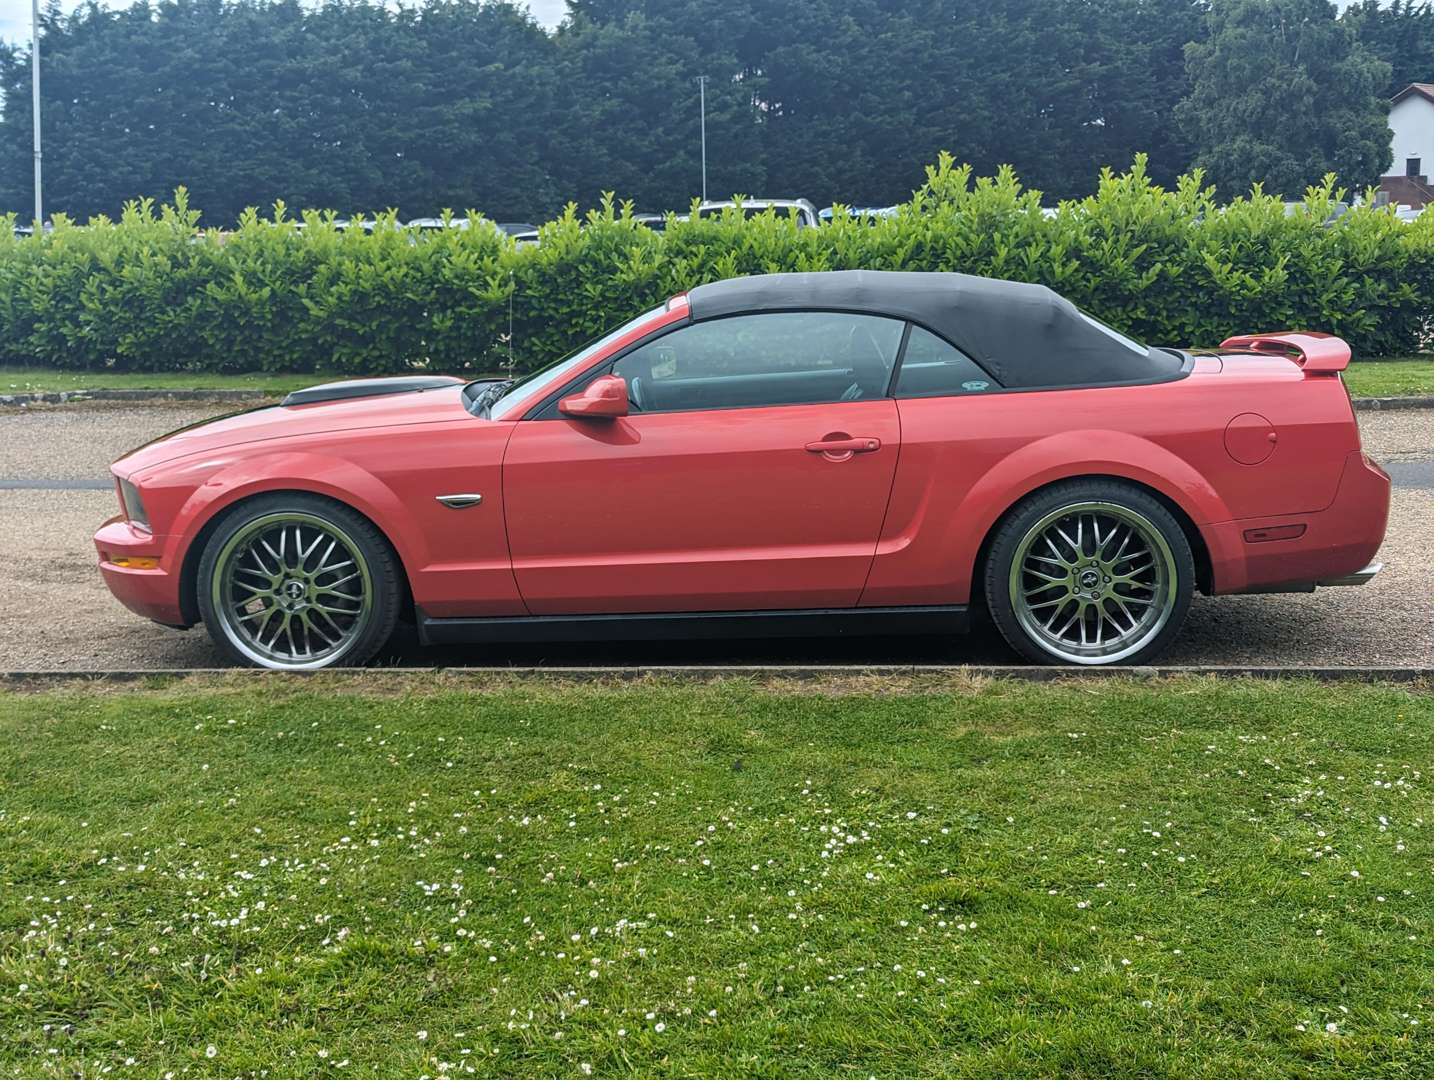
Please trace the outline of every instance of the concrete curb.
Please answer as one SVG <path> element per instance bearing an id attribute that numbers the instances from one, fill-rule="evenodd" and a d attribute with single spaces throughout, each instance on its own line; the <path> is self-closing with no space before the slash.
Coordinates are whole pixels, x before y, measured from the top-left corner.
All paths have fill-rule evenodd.
<path id="1" fill-rule="evenodd" d="M 84 390 L 7 394 L 0 394 L 0 407 L 24 407 L 37 404 L 60 404 L 108 401 L 128 402 L 138 404 L 162 402 L 258 402 L 278 399 L 284 395 L 257 389 L 90 389 Z M 1357 410 L 1399 410 L 1434 409 L 1434 396 L 1417 396 L 1353 399 Z"/>
<path id="2" fill-rule="evenodd" d="M 213 389 L 209 390 L 157 389 L 92 389 L 86 390 L 9 394 L 0 394 L 0 406 L 23 407 L 35 404 L 61 404 L 97 401 L 117 401 L 135 403 L 174 402 L 253 402 L 277 399 L 280 395 L 257 389 Z"/>
<path id="3" fill-rule="evenodd" d="M 1426 409 L 1434 408 L 1434 396 L 1409 396 L 1405 397 L 1367 398 L 1359 398 L 1353 399 L 1354 407 L 1358 410 L 1403 410 Z"/>
<path id="4" fill-rule="evenodd" d="M 127 670 L 0 671 L 0 686 L 53 686 L 84 682 L 127 683 L 195 677 L 212 678 L 224 676 L 269 680 L 335 679 L 358 687 L 391 679 L 438 675 L 515 677 L 558 681 L 637 680 L 654 677 L 700 682 L 733 677 L 783 678 L 814 681 L 829 677 L 874 676 L 957 675 L 1029 682 L 1087 681 L 1124 677 L 1143 680 L 1189 676 L 1259 679 L 1312 679 L 1323 682 L 1404 683 L 1434 682 L 1434 667 L 1353 666 L 1343 667 L 1259 666 L 1113 666 L 1087 669 L 1067 667 L 921 664 L 819 665 L 716 665 L 441 667 L 338 669 L 310 672 L 284 672 L 231 668 Z"/>

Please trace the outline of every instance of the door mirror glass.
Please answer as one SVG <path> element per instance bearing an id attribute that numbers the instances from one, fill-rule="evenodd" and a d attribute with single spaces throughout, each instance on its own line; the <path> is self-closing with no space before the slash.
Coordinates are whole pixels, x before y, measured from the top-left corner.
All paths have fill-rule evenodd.
<path id="1" fill-rule="evenodd" d="M 605 375 L 592 380 L 584 389 L 561 400 L 558 406 L 560 413 L 571 417 L 587 419 L 613 419 L 627 416 L 629 412 L 628 388 L 625 378 L 613 375 Z"/>

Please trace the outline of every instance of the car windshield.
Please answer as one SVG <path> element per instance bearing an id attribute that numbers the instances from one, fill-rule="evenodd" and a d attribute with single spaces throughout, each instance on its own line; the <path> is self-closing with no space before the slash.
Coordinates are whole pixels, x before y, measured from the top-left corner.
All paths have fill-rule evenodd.
<path id="1" fill-rule="evenodd" d="M 504 386 L 502 394 L 491 403 L 487 415 L 494 420 L 507 419 L 519 403 L 535 393 L 546 390 L 562 382 L 568 375 L 577 370 L 597 353 L 630 329 L 660 313 L 665 308 L 658 308 L 647 312 L 551 364 Z"/>

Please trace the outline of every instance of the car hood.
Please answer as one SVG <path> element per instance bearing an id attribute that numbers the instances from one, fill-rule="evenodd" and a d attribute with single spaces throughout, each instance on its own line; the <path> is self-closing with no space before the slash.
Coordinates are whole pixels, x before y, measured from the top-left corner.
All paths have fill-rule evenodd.
<path id="1" fill-rule="evenodd" d="M 379 427 L 405 426 L 453 420 L 465 412 L 461 382 L 438 388 L 297 405 L 269 405 L 208 420 L 174 431 L 127 453 L 112 465 L 113 472 L 126 477 L 159 464 L 193 454 L 206 453 L 250 443 L 267 443 L 297 437 Z"/>

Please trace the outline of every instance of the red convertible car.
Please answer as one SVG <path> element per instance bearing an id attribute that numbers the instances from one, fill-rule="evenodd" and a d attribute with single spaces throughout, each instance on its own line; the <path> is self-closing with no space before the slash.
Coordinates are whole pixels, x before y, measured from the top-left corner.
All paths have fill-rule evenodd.
<path id="1" fill-rule="evenodd" d="M 1149 661 L 1178 634 L 1193 594 L 1299 591 L 1368 581 L 1386 527 L 1390 479 L 1364 452 L 1341 374 L 1351 353 L 1340 339 L 1310 332 L 1236 337 L 1200 353 L 1149 347 L 1109 328 L 1044 287 L 957 275 L 855 271 L 746 277 L 702 286 L 670 300 L 548 368 L 513 382 L 426 377 L 339 382 L 295 392 L 281 403 L 181 430 L 128 454 L 113 465 L 122 511 L 95 535 L 103 578 L 132 611 L 175 628 L 203 622 L 224 655 L 236 662 L 295 670 L 367 662 L 402 620 L 413 620 L 423 642 L 507 642 L 583 638 L 955 631 L 982 605 L 1014 649 L 1031 661 L 1090 665 Z"/>

